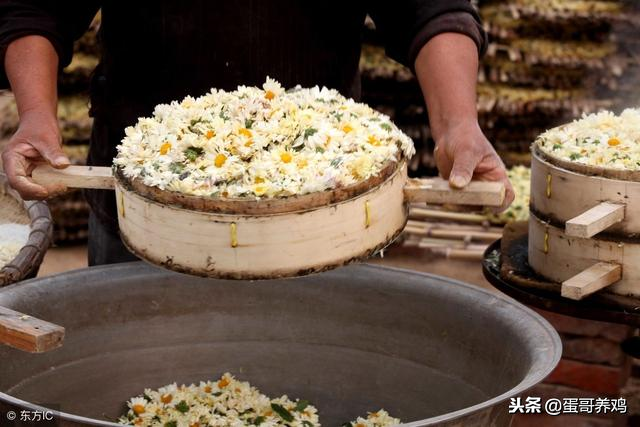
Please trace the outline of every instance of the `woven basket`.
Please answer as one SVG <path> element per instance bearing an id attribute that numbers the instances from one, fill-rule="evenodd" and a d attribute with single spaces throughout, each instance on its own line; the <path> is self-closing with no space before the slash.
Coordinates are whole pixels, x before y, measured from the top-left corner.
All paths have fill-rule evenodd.
<path id="1" fill-rule="evenodd" d="M 13 260 L 0 269 L 0 287 L 8 285 L 29 278 L 35 277 L 45 254 L 51 242 L 52 226 L 51 215 L 46 203 L 38 201 L 23 201 L 17 193 L 9 187 L 4 177 L 0 175 L 0 218 L 17 223 L 30 224 L 31 229 L 28 240 Z"/>

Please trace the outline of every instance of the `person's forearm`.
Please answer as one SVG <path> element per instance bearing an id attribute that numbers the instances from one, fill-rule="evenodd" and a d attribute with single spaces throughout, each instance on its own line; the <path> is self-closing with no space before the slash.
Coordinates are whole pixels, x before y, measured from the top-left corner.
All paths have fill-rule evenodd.
<path id="1" fill-rule="evenodd" d="M 5 56 L 5 70 L 17 103 L 18 111 L 21 117 L 26 114 L 33 113 L 55 120 L 57 109 L 57 80 L 58 56 L 53 46 L 46 38 L 39 36 L 27 36 L 16 40 L 9 44 Z"/>
<path id="2" fill-rule="evenodd" d="M 45 38 L 38 36 L 26 36 L 10 43 L 5 54 L 5 70 L 16 100 L 20 121 L 18 128 L 2 152 L 2 166 L 10 184 L 25 199 L 43 199 L 64 189 L 60 185 L 38 185 L 31 180 L 31 172 L 38 163 L 46 162 L 57 168 L 68 167 L 69 161 L 61 147 L 61 139 L 57 119 L 57 80 L 58 56 L 52 44 Z"/>
<path id="3" fill-rule="evenodd" d="M 476 86 L 478 67 L 478 49 L 472 39 L 464 35 L 455 33 L 444 33 L 434 37 L 422 47 L 415 61 L 415 71 L 427 104 L 432 134 L 437 143 L 448 127 L 464 122 L 477 121 L 476 97 Z"/>

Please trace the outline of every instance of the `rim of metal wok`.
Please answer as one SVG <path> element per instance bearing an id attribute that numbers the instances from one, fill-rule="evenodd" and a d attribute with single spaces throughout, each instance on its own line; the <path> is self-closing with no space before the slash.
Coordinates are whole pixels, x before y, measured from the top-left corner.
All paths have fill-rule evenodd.
<path id="1" fill-rule="evenodd" d="M 462 409 L 422 420 L 416 420 L 397 425 L 399 427 L 418 427 L 429 426 L 462 418 L 476 412 L 493 407 L 511 397 L 518 396 L 540 382 L 550 374 L 559 362 L 562 354 L 562 344 L 559 336 L 553 327 L 539 314 L 513 299 L 499 292 L 492 292 L 457 280 L 442 276 L 399 268 L 369 264 L 360 264 L 364 268 L 394 271 L 400 273 L 406 273 L 432 279 L 449 281 L 453 285 L 460 286 L 470 291 L 495 298 L 510 306 L 527 313 L 538 325 L 542 332 L 527 338 L 534 339 L 545 336 L 552 342 L 554 351 L 541 353 L 542 357 L 536 362 L 526 377 L 514 387 L 497 396 L 490 399 Z M 104 421 L 54 410 L 16 398 L 0 391 L 0 401 L 34 411 L 49 411 L 58 419 L 91 425 L 116 427 L 123 425 L 112 422 Z M 92 274 L 116 268 L 130 269 L 134 266 L 140 265 L 140 261 L 107 266 L 95 267 L 90 268 Z M 86 268 L 49 276 L 49 278 L 64 276 L 67 281 L 76 276 L 85 281 L 87 280 Z M 19 287 L 27 285 L 42 279 L 33 279 L 1 288 L 0 293 Z M 167 274 L 166 270 L 158 269 L 153 274 Z"/>

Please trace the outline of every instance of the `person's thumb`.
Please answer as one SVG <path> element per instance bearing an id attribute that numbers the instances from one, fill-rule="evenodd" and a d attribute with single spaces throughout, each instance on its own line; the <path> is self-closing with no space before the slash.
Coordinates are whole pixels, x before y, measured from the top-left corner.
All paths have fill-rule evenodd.
<path id="1" fill-rule="evenodd" d="M 52 166 L 59 169 L 68 167 L 70 163 L 68 158 L 65 154 L 60 146 L 56 144 L 47 144 L 40 148 L 40 152 L 43 158 Z"/>
<path id="2" fill-rule="evenodd" d="M 462 188 L 468 185 L 471 180 L 472 179 L 477 162 L 472 153 L 462 152 L 455 156 L 449 180 L 450 185 L 455 188 Z"/>

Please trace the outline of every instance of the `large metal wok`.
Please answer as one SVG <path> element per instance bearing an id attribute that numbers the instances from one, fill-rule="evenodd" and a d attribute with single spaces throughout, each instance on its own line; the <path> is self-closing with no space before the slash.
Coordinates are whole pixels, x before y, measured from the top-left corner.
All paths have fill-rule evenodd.
<path id="1" fill-rule="evenodd" d="M 310 400 L 319 408 L 324 426 L 334 426 L 381 407 L 413 426 L 508 426 L 510 421 L 507 406 L 509 397 L 518 396 L 549 374 L 560 358 L 561 346 L 557 333 L 537 314 L 508 298 L 448 279 L 401 270 L 365 265 L 350 266 L 319 275 L 262 282 L 211 280 L 170 272 L 140 262 L 81 270 L 13 285 L 0 290 L 0 305 L 66 326 L 65 346 L 44 354 L 31 354 L 0 346 L 0 413 L 41 405 L 62 411 L 58 416 L 63 425 L 109 425 L 124 410 L 124 402 L 147 387 L 158 387 L 171 382 L 186 383 L 212 378 L 228 370 L 271 395 L 285 394 Z"/>

